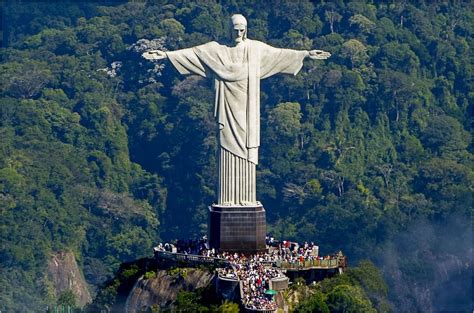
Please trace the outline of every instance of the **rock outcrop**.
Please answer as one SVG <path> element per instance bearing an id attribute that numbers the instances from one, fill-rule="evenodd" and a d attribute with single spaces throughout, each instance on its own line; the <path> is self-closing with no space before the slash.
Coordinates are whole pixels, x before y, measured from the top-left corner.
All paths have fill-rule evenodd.
<path id="1" fill-rule="evenodd" d="M 59 297 L 61 293 L 70 290 L 76 295 L 77 305 L 82 307 L 86 304 L 91 302 L 92 299 L 87 284 L 83 275 L 79 268 L 74 255 L 72 252 L 61 252 L 54 254 L 48 263 L 48 277 L 53 284 L 56 296 Z"/>
<path id="2" fill-rule="evenodd" d="M 156 277 L 145 279 L 143 277 L 139 279 L 128 296 L 126 303 L 125 312 L 130 313 L 141 312 L 143 309 L 153 307 L 170 307 L 176 299 L 180 290 L 192 291 L 198 288 L 202 288 L 208 286 L 212 281 L 215 275 L 208 271 L 195 268 L 185 268 L 175 275 L 170 275 L 168 271 L 164 270 L 160 270 L 156 273 Z"/>

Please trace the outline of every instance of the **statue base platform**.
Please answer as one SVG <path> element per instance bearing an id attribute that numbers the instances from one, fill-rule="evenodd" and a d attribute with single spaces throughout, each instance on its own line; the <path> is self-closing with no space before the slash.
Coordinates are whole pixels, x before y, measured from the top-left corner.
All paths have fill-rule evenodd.
<path id="1" fill-rule="evenodd" d="M 213 204 L 209 209 L 209 240 L 210 246 L 221 251 L 240 252 L 247 254 L 266 251 L 266 223 L 265 210 L 261 204 L 253 206 L 225 206 Z"/>

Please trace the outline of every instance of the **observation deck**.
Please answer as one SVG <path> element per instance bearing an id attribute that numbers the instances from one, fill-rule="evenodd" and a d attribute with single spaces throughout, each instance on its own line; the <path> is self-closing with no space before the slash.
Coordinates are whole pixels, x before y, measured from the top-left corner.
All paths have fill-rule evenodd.
<path id="1" fill-rule="evenodd" d="M 261 294 L 258 298 L 252 298 L 249 293 L 249 279 L 246 280 L 246 288 L 244 288 L 244 281 L 238 278 L 242 271 L 242 266 L 238 269 L 235 262 L 237 261 L 231 257 L 228 259 L 221 257 L 182 253 L 178 253 L 175 248 L 171 251 L 164 251 L 154 247 L 154 256 L 156 261 L 160 263 L 169 263 L 173 265 L 189 266 L 210 265 L 217 268 L 217 278 L 215 281 L 216 292 L 221 298 L 235 302 L 240 301 L 245 312 L 272 313 L 277 311 L 276 304 L 271 296 Z M 265 285 L 265 290 L 269 290 L 277 294 L 282 291 L 288 288 L 289 284 L 297 278 L 302 277 L 309 283 L 322 280 L 327 277 L 343 273 L 347 265 L 346 257 L 341 252 L 331 257 L 328 256 L 323 258 L 313 255 L 308 259 L 292 259 L 289 261 L 283 258 L 271 259 L 260 259 L 256 261 L 261 268 L 270 269 L 277 276 L 270 277 Z M 272 303 L 269 305 L 261 305 L 262 302 L 267 304 Z"/>

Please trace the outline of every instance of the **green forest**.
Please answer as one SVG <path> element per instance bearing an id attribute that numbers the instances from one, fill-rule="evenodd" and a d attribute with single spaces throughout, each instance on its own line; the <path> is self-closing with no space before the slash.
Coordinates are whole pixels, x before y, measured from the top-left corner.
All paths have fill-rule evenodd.
<path id="1" fill-rule="evenodd" d="M 329 51 L 333 56 L 324 61 L 306 59 L 298 76 L 280 75 L 261 81 L 261 133 L 260 163 L 257 169 L 257 198 L 266 208 L 269 233 L 280 239 L 317 242 L 323 254 L 343 250 L 352 266 L 365 259 L 377 265 L 387 283 L 391 310 L 397 312 L 473 310 L 472 288 L 473 254 L 472 234 L 474 163 L 471 130 L 474 90 L 473 78 L 474 6 L 468 1 L 391 0 L 387 1 L 247 1 L 239 0 L 165 1 L 10 1 L 2 2 L 3 41 L 0 51 L 0 265 L 0 312 L 44 311 L 58 302 L 45 268 L 54 252 L 72 251 L 93 291 L 111 277 L 121 263 L 152 255 L 152 247 L 160 241 L 193 238 L 207 234 L 207 207 L 216 200 L 216 125 L 213 115 L 214 96 L 213 81 L 194 76 L 181 76 L 168 61 L 148 62 L 140 54 L 150 49 L 177 50 L 213 41 L 226 42 L 230 35 L 229 16 L 239 12 L 248 18 L 248 38 L 264 41 L 272 46 L 302 50 L 319 49 Z"/>

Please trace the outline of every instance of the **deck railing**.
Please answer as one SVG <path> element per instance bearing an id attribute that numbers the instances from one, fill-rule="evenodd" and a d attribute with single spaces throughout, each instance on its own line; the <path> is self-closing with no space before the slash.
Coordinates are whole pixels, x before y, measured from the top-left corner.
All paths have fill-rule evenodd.
<path id="1" fill-rule="evenodd" d="M 336 258 L 313 260 L 306 260 L 302 262 L 298 260 L 292 263 L 284 261 L 279 260 L 274 262 L 279 268 L 289 270 L 301 270 L 314 268 L 317 269 L 326 269 L 337 268 L 343 266 L 344 262 L 344 256 L 340 256 Z M 155 257 L 157 258 L 194 263 L 205 264 L 212 264 L 217 266 L 221 266 L 232 265 L 229 261 L 225 259 L 212 257 L 203 256 L 191 254 L 187 254 L 164 251 L 159 251 L 155 250 Z M 270 264 L 273 262 L 265 262 Z"/>
<path id="2" fill-rule="evenodd" d="M 175 261 L 180 261 L 192 263 L 206 264 L 210 264 L 218 266 L 225 266 L 230 264 L 230 261 L 220 258 L 210 257 L 191 254 L 187 254 L 179 253 L 164 251 L 160 251 L 154 250 L 155 258 L 159 258 L 164 259 Z"/>
<path id="3" fill-rule="evenodd" d="M 332 268 L 338 268 L 340 263 L 338 258 L 333 258 L 333 259 L 311 260 L 306 260 L 302 262 L 298 261 L 292 262 L 294 263 L 286 262 L 281 262 L 280 267 L 283 269 L 293 269 L 298 270 L 316 268 L 316 269 L 321 268 L 321 269 Z"/>

